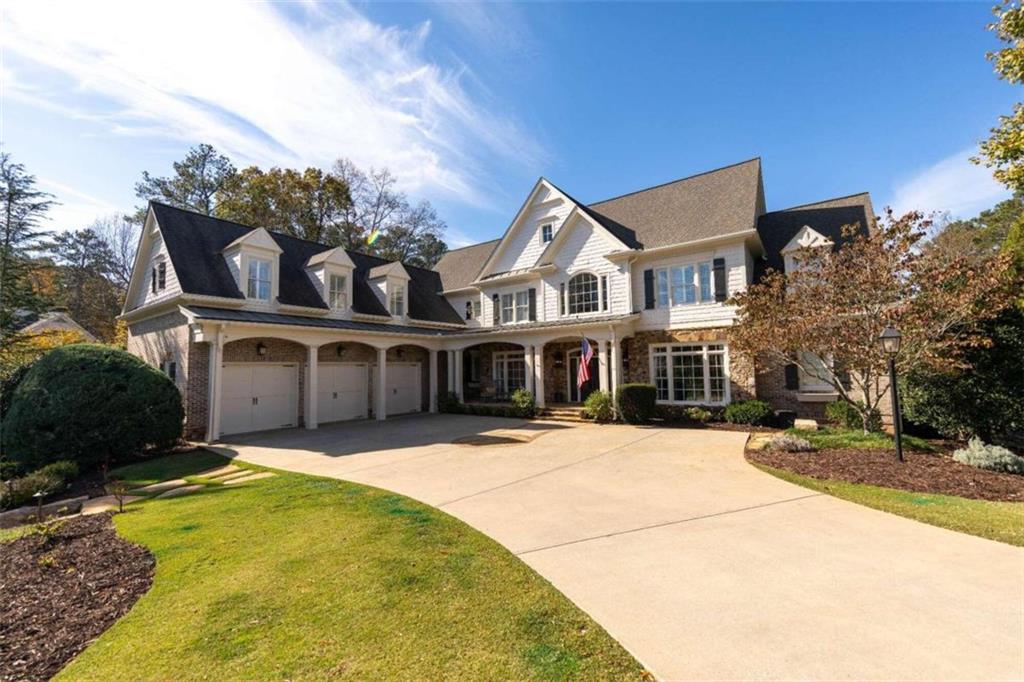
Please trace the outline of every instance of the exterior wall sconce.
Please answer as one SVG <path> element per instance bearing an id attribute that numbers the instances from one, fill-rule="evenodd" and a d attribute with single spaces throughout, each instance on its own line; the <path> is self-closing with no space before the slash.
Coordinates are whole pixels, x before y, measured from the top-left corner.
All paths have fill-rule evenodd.
<path id="1" fill-rule="evenodd" d="M 555 355 L 554 366 L 557 368 L 562 368 L 564 365 L 564 360 L 561 354 Z"/>
<path id="2" fill-rule="evenodd" d="M 338 344 L 336 348 L 336 353 L 338 358 L 343 358 L 345 354 L 345 349 L 343 345 L 339 344 Z"/>
<path id="3" fill-rule="evenodd" d="M 266 345 L 259 341 L 256 346 L 256 351 L 258 356 L 263 357 L 267 355 L 267 349 Z"/>
<path id="4" fill-rule="evenodd" d="M 396 354 L 397 358 L 401 360 L 404 356 L 404 349 L 400 347 L 396 350 Z"/>

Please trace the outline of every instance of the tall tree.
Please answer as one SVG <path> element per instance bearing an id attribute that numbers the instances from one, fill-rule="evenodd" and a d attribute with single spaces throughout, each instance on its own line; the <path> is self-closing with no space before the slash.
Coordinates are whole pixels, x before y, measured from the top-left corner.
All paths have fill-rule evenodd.
<path id="1" fill-rule="evenodd" d="M 32 254 L 40 248 L 42 239 L 48 234 L 40 228 L 40 222 L 51 207 L 55 205 L 52 195 L 37 189 L 35 177 L 27 173 L 23 165 L 14 163 L 8 153 L 0 152 L 0 227 L 0 347 L 8 345 L 15 333 L 16 312 L 24 309 L 37 311 L 44 306 L 33 286 L 31 277 L 34 266 Z"/>
<path id="2" fill-rule="evenodd" d="M 58 269 L 59 303 L 66 307 L 72 318 L 99 338 L 110 340 L 114 335 L 115 318 L 119 311 L 121 299 L 120 292 L 109 278 L 113 272 L 115 257 L 103 239 L 93 230 L 87 229 L 62 233 L 56 236 L 50 249 Z"/>
<path id="3" fill-rule="evenodd" d="M 923 246 L 928 250 L 938 250 L 952 255 L 963 254 L 980 263 L 1001 249 L 1016 225 L 1024 218 L 1024 193 L 1019 192 L 1009 199 L 1000 202 L 993 208 L 984 210 L 975 218 L 952 221 L 939 225 L 936 233 L 930 241 Z"/>
<path id="4" fill-rule="evenodd" d="M 393 217 L 393 221 L 382 234 L 377 246 L 377 254 L 390 260 L 398 260 L 423 267 L 432 267 L 448 249 L 442 238 L 443 230 L 445 225 L 429 202 L 424 201 L 415 206 L 409 206 L 405 201 Z"/>
<path id="5" fill-rule="evenodd" d="M 1015 192 L 1024 192 L 1024 103 L 1017 102 L 1011 115 L 1000 116 L 998 127 L 992 128 L 990 138 L 980 144 L 981 158 L 973 160 L 994 169 L 993 176 Z M 1004 0 L 1003 4 L 993 9 L 997 19 L 988 26 L 1005 46 L 986 56 L 993 64 L 998 78 L 1016 85 L 1024 84 L 1024 11 L 1019 0 Z"/>
<path id="6" fill-rule="evenodd" d="M 209 144 L 200 144 L 190 149 L 183 160 L 173 163 L 173 175 L 166 177 L 156 177 L 144 170 L 141 181 L 135 185 L 136 196 L 144 201 L 155 200 L 208 215 L 213 215 L 216 207 L 218 193 L 237 171 L 230 160 Z M 146 208 L 140 207 L 132 219 L 139 224 L 144 220 Z"/>
<path id="7" fill-rule="evenodd" d="M 140 236 L 140 226 L 123 216 L 115 214 L 95 219 L 91 228 L 104 244 L 109 252 L 110 265 L 109 270 L 109 277 L 119 290 L 123 298 L 127 291 L 130 280 Z"/>

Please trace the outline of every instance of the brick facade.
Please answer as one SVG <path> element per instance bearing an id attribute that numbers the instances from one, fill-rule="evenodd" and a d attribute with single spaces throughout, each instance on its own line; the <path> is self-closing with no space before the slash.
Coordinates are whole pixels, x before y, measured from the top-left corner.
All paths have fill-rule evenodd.
<path id="1" fill-rule="evenodd" d="M 509 343 L 485 343 L 465 349 L 463 353 L 463 380 L 465 401 L 471 401 L 496 397 L 496 388 L 494 378 L 494 352 L 525 352 L 521 345 Z M 471 369 L 472 363 L 476 363 L 477 374 L 476 381 L 471 381 Z"/>

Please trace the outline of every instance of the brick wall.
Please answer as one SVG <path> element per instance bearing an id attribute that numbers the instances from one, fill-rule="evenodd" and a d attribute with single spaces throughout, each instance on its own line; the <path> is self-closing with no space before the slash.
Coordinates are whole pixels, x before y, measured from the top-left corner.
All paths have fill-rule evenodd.
<path id="1" fill-rule="evenodd" d="M 495 384 L 493 372 L 494 360 L 494 353 L 511 351 L 523 353 L 524 349 L 520 345 L 508 343 L 486 343 L 463 350 L 463 379 L 466 401 L 476 400 L 483 396 L 488 396 L 492 398 L 495 396 Z M 470 382 L 470 366 L 474 352 L 479 359 L 478 382 Z"/>
<path id="2" fill-rule="evenodd" d="M 827 402 L 809 402 L 798 400 L 799 391 L 786 388 L 784 367 L 771 365 L 765 362 L 760 362 L 757 377 L 757 391 L 758 397 L 770 403 L 774 409 L 794 411 L 798 417 L 816 419 L 820 421 L 824 419 Z M 887 392 L 878 406 L 884 425 L 892 425 L 891 402 Z M 888 382 L 887 377 L 878 381 L 883 390 L 888 391 Z M 863 398 L 863 392 L 854 391 L 852 397 L 858 400 Z"/>

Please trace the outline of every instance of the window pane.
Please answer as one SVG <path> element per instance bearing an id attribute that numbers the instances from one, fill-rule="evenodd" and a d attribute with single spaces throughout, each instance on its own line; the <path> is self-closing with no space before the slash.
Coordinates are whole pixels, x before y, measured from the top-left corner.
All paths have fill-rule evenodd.
<path id="1" fill-rule="evenodd" d="M 516 302 L 516 309 L 515 311 L 516 321 L 524 321 L 528 320 L 529 314 L 529 299 L 527 291 L 520 291 L 515 294 Z"/>
<path id="2" fill-rule="evenodd" d="M 513 321 L 513 298 L 512 294 L 503 294 L 501 298 L 502 305 L 501 318 L 503 323 Z"/>
<path id="3" fill-rule="evenodd" d="M 695 270 L 693 266 L 686 266 L 683 270 L 683 276 L 685 291 L 685 304 L 696 303 L 696 288 L 694 281 Z"/>
<path id="4" fill-rule="evenodd" d="M 673 356 L 673 377 L 674 399 L 680 401 L 701 402 L 705 400 L 704 391 L 703 360 L 702 355 L 688 354 Z"/>
<path id="5" fill-rule="evenodd" d="M 705 302 L 713 300 L 712 291 L 711 268 L 711 263 L 705 262 L 700 264 L 699 268 L 700 274 L 700 300 Z"/>
<path id="6" fill-rule="evenodd" d="M 667 360 L 667 356 L 663 354 L 656 354 L 653 356 L 654 362 L 654 382 L 656 387 L 658 400 L 670 400 L 668 383 Z"/>
<path id="7" fill-rule="evenodd" d="M 684 275 L 683 268 L 674 266 L 671 270 L 671 280 L 672 290 L 671 295 L 673 305 L 679 305 L 685 302 L 684 279 Z"/>
<path id="8" fill-rule="evenodd" d="M 598 289 L 598 281 L 596 276 L 588 273 L 581 273 L 571 278 L 569 282 L 569 314 L 596 312 L 599 308 Z"/>
<path id="9" fill-rule="evenodd" d="M 657 271 L 657 281 L 658 307 L 669 307 L 668 271 L 663 269 Z"/>
<path id="10" fill-rule="evenodd" d="M 708 356 L 709 368 L 709 400 L 713 402 L 723 402 L 725 399 L 725 387 L 724 354 L 715 353 Z"/>

